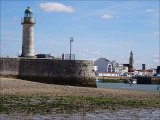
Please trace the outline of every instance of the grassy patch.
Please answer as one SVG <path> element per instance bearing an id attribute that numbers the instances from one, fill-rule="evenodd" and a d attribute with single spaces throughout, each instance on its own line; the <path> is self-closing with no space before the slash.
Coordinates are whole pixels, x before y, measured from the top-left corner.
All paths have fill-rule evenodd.
<path id="1" fill-rule="evenodd" d="M 0 113 L 10 113 L 15 112 L 22 113 L 37 113 L 41 114 L 54 113 L 63 113 L 87 111 L 92 111 L 98 109 L 111 109 L 113 110 L 122 107 L 133 107 L 137 108 L 142 107 L 160 107 L 160 101 L 156 99 L 157 100 L 132 100 L 134 99 L 129 100 L 125 99 L 109 98 L 89 97 L 85 97 L 79 96 L 81 97 L 73 96 L 59 96 L 55 97 L 43 96 L 21 96 L 15 95 L 17 96 L 1 96 L 0 99 Z"/>

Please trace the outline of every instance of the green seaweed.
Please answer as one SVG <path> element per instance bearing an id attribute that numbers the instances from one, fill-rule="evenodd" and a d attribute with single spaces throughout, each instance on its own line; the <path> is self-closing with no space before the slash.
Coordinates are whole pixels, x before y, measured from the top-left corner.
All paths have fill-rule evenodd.
<path id="1" fill-rule="evenodd" d="M 65 113 L 87 111 L 93 111 L 97 109 L 110 109 L 114 110 L 119 108 L 122 107 L 140 108 L 149 107 L 160 107 L 160 102 L 158 99 L 152 100 L 149 99 L 145 100 L 124 99 L 112 98 L 93 97 L 73 96 L 55 96 L 57 97 L 49 96 L 23 96 L 15 95 L 11 96 L 7 95 L 8 96 L 1 96 L 0 99 L 0 113 L 10 113 L 14 112 L 25 113 L 38 113 L 42 114 L 53 113 Z"/>

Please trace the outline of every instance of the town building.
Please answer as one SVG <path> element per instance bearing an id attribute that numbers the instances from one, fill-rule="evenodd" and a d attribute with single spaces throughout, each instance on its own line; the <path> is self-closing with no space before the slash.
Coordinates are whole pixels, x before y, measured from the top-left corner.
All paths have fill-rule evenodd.
<path id="1" fill-rule="evenodd" d="M 46 58 L 53 59 L 54 57 L 50 54 L 39 54 L 35 55 L 36 57 L 37 58 Z"/>
<path id="2" fill-rule="evenodd" d="M 160 74 L 160 66 L 157 66 L 157 71 L 156 69 L 157 74 Z"/>
<path id="3" fill-rule="evenodd" d="M 123 64 L 123 73 L 127 73 L 128 71 L 128 66 L 125 64 Z M 128 63 L 128 65 L 129 65 L 129 64 Z"/>
<path id="4" fill-rule="evenodd" d="M 96 75 L 101 76 L 118 76 L 122 74 L 123 74 L 123 65 L 116 62 L 117 61 L 112 61 L 112 62 L 109 60 L 105 58 L 101 58 L 97 59 L 94 63 L 94 64 L 96 68 Z"/>
<path id="5" fill-rule="evenodd" d="M 96 70 L 96 74 L 100 76 L 133 76 L 134 74 L 134 62 L 133 53 L 131 50 L 129 60 L 129 64 L 122 64 L 118 63 L 115 61 L 111 61 L 105 58 L 100 58 L 95 61 L 94 64 L 95 65 L 97 69 Z"/>
<path id="6" fill-rule="evenodd" d="M 144 64 L 142 64 L 142 70 L 145 70 L 146 69 L 146 65 Z"/>
<path id="7" fill-rule="evenodd" d="M 97 67 L 97 71 L 95 72 L 102 73 L 107 72 L 111 72 L 112 71 L 112 67 L 111 63 L 108 59 L 104 58 L 100 58 L 98 59 L 94 62 L 95 67 L 96 65 Z"/>
<path id="8" fill-rule="evenodd" d="M 135 76 L 152 76 L 156 74 L 156 69 L 149 69 L 147 70 L 135 70 L 134 73 Z"/>

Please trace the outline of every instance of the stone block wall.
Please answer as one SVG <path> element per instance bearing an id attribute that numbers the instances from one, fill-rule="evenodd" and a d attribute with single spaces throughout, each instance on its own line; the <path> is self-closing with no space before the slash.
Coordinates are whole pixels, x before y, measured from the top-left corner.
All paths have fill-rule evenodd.
<path id="1" fill-rule="evenodd" d="M 19 67 L 20 59 L 16 58 L 0 58 L 0 75 L 7 76 L 18 76 L 19 72 Z"/>
<path id="2" fill-rule="evenodd" d="M 92 61 L 80 60 L 62 60 L 42 59 L 29 59 L 11 58 L 0 58 L 0 62 L 2 67 L 0 69 L 0 74 L 3 75 L 8 76 L 16 76 L 22 79 L 24 79 L 41 82 L 59 84 L 63 84 L 81 86 L 86 86 L 95 87 L 96 85 L 95 78 L 95 74 L 93 70 L 93 63 Z"/>

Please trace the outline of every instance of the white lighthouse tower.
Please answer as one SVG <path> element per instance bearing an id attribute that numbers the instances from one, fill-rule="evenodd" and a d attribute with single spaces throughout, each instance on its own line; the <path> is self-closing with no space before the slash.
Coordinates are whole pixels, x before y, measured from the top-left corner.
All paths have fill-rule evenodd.
<path id="1" fill-rule="evenodd" d="M 22 45 L 22 52 L 21 57 L 32 57 L 36 56 L 34 54 L 34 31 L 35 19 L 33 17 L 33 13 L 30 7 L 29 7 L 25 10 L 24 15 L 24 19 L 23 17 L 21 23 L 23 27 Z"/>

